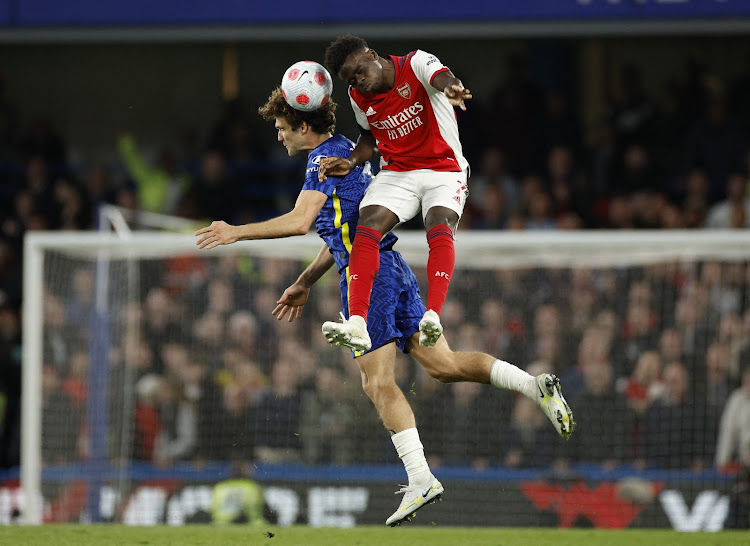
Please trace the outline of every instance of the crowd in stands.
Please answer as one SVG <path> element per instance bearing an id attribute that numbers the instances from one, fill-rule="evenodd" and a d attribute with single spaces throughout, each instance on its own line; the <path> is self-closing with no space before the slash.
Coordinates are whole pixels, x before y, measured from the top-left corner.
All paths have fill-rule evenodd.
<path id="1" fill-rule="evenodd" d="M 611 269 L 565 271 L 548 277 L 545 271 L 504 270 L 491 273 L 457 269 L 443 315 L 446 336 L 455 349 L 480 349 L 534 372 L 546 370 L 559 374 L 581 431 L 566 443 L 558 438 L 541 412 L 525 399 L 475 384 L 443 385 L 432 380 L 403 355 L 399 381 L 413 403 L 432 468 L 445 464 L 520 467 L 565 467 L 575 462 L 694 470 L 750 468 L 750 270 L 747 265 L 706 262 L 687 272 L 664 266 L 635 269 L 624 279 Z M 299 461 L 313 463 L 392 462 L 392 445 L 361 389 L 359 373 L 348 352 L 329 346 L 319 332 L 321 322 L 337 315 L 340 299 L 335 278 L 318 286 L 300 324 L 279 323 L 269 315 L 284 288 L 297 277 L 301 263 L 228 256 L 220 258 L 174 259 L 144 265 L 142 297 L 121 308 L 109 357 L 111 453 L 164 465 L 253 457 L 268 462 Z M 463 143 L 473 168 L 470 200 L 460 229 L 536 230 L 749 227 L 748 170 L 750 163 L 750 70 L 732 81 L 719 81 L 696 59 L 691 59 L 682 81 L 665 81 L 661 97 L 646 94 L 637 66 L 627 66 L 590 139 L 571 98 L 555 89 L 538 89 L 516 68 L 488 100 L 474 99 L 466 113 L 459 112 Z M 273 137 L 258 142 L 253 112 L 233 101 L 193 157 L 177 158 L 168 142 L 156 161 L 149 161 L 131 133 L 112 138 L 122 160 L 117 170 L 92 160 L 82 171 L 67 163 L 67 141 L 49 119 L 21 120 L 0 85 L 0 427 L 0 467 L 19 464 L 22 240 L 28 230 L 93 230 L 99 203 L 199 219 L 255 220 L 282 212 L 302 175 L 299 161 L 274 162 Z M 45 464 L 84 460 L 89 353 L 85 326 L 92 304 L 90 267 L 72 267 L 70 278 L 50 285 L 44 299 L 43 428 L 55 432 L 42 443 Z M 276 178 L 256 177 L 259 168 L 276 173 Z M 188 266 L 192 276 L 169 275 Z"/>
<path id="2" fill-rule="evenodd" d="M 595 464 L 606 470 L 620 467 L 735 472 L 750 463 L 750 280 L 750 264 L 706 261 L 686 266 L 672 263 L 624 268 L 580 268 L 559 270 L 517 269 L 484 272 L 460 267 L 454 275 L 455 287 L 443 311 L 444 333 L 455 350 L 478 350 L 501 356 L 534 374 L 549 370 L 560 376 L 579 429 L 567 443 L 559 438 L 543 413 L 526 397 L 473 383 L 440 384 L 404 355 L 399 355 L 398 380 L 414 406 L 431 465 L 470 465 L 479 471 L 490 467 L 566 469 L 577 463 Z M 184 257 L 159 260 L 141 268 L 142 298 L 115 306 L 107 371 L 110 457 L 147 461 L 164 467 L 183 461 L 200 467 L 208 462 L 250 458 L 260 461 L 346 464 L 388 462 L 392 457 L 388 436 L 362 389 L 359 372 L 347 350 L 329 346 L 318 327 L 338 306 L 338 276 L 326 275 L 314 290 L 301 320 L 289 324 L 270 315 L 277 298 L 304 266 L 295 260 L 228 255 L 194 258 L 196 275 L 175 282 L 170 273 Z M 90 332 L 86 318 L 93 305 L 88 286 L 93 265 L 58 257 L 55 266 L 71 278 L 48 283 L 45 301 L 43 458 L 52 465 L 86 459 L 88 447 L 85 430 Z"/>

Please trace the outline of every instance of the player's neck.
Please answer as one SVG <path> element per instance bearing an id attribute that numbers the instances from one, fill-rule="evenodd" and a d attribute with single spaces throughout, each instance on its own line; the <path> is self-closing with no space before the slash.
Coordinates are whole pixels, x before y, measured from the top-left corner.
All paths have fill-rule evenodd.
<path id="1" fill-rule="evenodd" d="M 395 65 L 393 61 L 389 58 L 379 57 L 378 61 L 379 60 L 383 67 L 383 81 L 386 86 L 388 90 L 392 89 L 395 83 Z"/>
<path id="2" fill-rule="evenodd" d="M 318 134 L 317 133 L 312 137 L 310 142 L 311 146 L 310 150 L 314 149 L 316 148 L 329 139 L 334 135 L 332 133 Z"/>

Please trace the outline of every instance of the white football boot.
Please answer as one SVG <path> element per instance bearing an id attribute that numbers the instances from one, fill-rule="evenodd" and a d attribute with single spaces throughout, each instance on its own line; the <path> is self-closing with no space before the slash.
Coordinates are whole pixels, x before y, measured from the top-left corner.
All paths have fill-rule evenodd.
<path id="1" fill-rule="evenodd" d="M 432 479 L 427 486 L 420 487 L 416 486 L 404 486 L 395 494 L 404 493 L 404 496 L 398 508 L 386 521 L 386 525 L 397 526 L 406 521 L 410 521 L 416 515 L 416 511 L 425 505 L 433 503 L 440 499 L 445 489 L 433 475 Z"/>
<path id="2" fill-rule="evenodd" d="M 322 327 L 322 331 L 327 340 L 334 345 L 347 347 L 357 352 L 365 352 L 370 350 L 371 346 L 371 340 L 367 330 L 367 325 L 365 321 L 362 317 L 355 315 L 347 320 L 341 312 L 341 323 L 330 321 L 325 322 Z"/>
<path id="3" fill-rule="evenodd" d="M 419 339 L 419 345 L 429 348 L 433 348 L 442 334 L 443 330 L 438 314 L 431 309 L 426 311 L 419 324 L 419 330 L 420 334 Z"/>
<path id="4" fill-rule="evenodd" d="M 573 414 L 562 394 L 559 378 L 552 374 L 544 373 L 536 376 L 536 381 L 538 389 L 537 396 L 537 402 L 555 427 L 560 436 L 567 440 L 571 435 L 575 428 L 575 423 L 573 419 Z"/>

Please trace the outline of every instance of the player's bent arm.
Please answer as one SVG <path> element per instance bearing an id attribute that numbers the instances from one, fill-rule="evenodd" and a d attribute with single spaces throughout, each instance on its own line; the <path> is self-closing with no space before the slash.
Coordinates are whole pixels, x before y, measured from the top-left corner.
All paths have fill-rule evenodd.
<path id="1" fill-rule="evenodd" d="M 272 313 L 279 320 L 288 315 L 288 322 L 292 322 L 296 319 L 300 318 L 304 307 L 307 301 L 311 286 L 333 265 L 334 261 L 332 256 L 327 246 L 323 245 L 316 258 L 303 272 L 293 284 L 285 290 Z"/>
<path id="2" fill-rule="evenodd" d="M 463 87 L 461 80 L 454 75 L 449 69 L 439 73 L 433 78 L 432 83 L 433 87 L 439 90 L 444 92 L 446 88 L 450 86 L 457 85 Z"/>
<path id="3" fill-rule="evenodd" d="M 464 87 L 460 79 L 454 76 L 450 70 L 446 70 L 437 74 L 432 81 L 432 86 L 445 94 L 451 104 L 465 110 L 464 100 L 473 98 L 470 90 Z"/>
<path id="4" fill-rule="evenodd" d="M 352 168 L 361 165 L 370 160 L 377 150 L 377 145 L 376 140 L 370 131 L 361 127 L 360 128 L 360 134 L 358 138 L 356 146 L 348 158 L 352 165 Z"/>
<path id="5" fill-rule="evenodd" d="M 296 282 L 301 285 L 308 288 L 312 287 L 330 268 L 335 262 L 328 246 L 324 244 L 316 257 L 310 265 L 301 273 Z"/>

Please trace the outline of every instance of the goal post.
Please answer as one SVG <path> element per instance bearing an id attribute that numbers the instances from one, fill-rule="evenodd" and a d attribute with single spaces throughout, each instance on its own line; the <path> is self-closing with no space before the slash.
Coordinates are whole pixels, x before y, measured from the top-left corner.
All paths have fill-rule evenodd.
<path id="1" fill-rule="evenodd" d="M 159 388 L 169 390 L 167 374 L 201 375 L 202 386 L 215 375 L 216 398 L 208 407 L 251 403 L 229 385 L 228 375 L 243 383 L 259 416 L 265 394 L 286 377 L 275 369 L 291 358 L 293 373 L 310 374 L 301 386 L 311 400 L 324 388 L 340 394 L 349 413 L 327 409 L 326 419 L 334 419 L 349 432 L 330 441 L 319 423 L 306 429 L 305 422 L 324 402 L 313 401 L 297 424 L 285 419 L 267 426 L 254 420 L 251 459 L 261 464 L 303 463 L 313 469 L 336 465 L 395 465 L 397 456 L 381 457 L 383 442 L 370 437 L 382 431 L 358 388 L 356 366 L 318 344 L 319 323 L 339 304 L 337 275 L 332 270 L 313 291 L 301 325 L 281 329 L 269 314 L 281 292 L 317 254 L 323 242 L 315 235 L 262 241 L 247 241 L 200 251 L 192 235 L 155 232 L 29 232 L 24 244 L 22 435 L 21 458 L 22 519 L 27 525 L 62 520 L 151 522 L 147 516 L 133 515 L 135 481 L 148 482 L 151 460 L 138 453 L 157 449 L 149 442 L 161 441 L 147 432 L 155 418 L 163 431 L 173 424 L 173 435 L 179 435 L 182 417 L 176 402 L 160 415 L 150 399 Z M 561 303 L 560 321 L 593 321 L 597 310 L 581 303 L 595 293 L 619 300 L 611 307 L 618 325 L 615 340 L 621 348 L 629 316 L 628 294 L 641 298 L 637 285 L 645 279 L 650 288 L 646 321 L 664 326 L 674 322 L 678 296 L 699 287 L 709 295 L 713 319 L 728 313 L 750 316 L 750 234 L 744 230 L 535 232 L 459 231 L 456 238 L 456 267 L 447 302 L 446 335 L 455 350 L 508 350 L 524 369 L 545 358 L 545 339 L 532 332 L 537 311 L 550 302 Z M 204 422 L 203 405 L 195 399 L 190 417 L 203 432 L 187 439 L 190 455 L 180 455 L 175 440 L 169 465 L 177 472 L 206 476 L 218 452 L 227 464 L 244 444 L 225 440 L 234 430 L 228 419 Z M 464 395 L 450 386 L 436 392 L 415 369 L 405 388 L 418 391 L 412 398 L 427 450 L 446 434 L 451 425 L 423 393 L 445 392 L 455 401 Z M 480 436 L 471 443 L 478 451 L 445 451 L 446 468 L 463 464 L 462 477 L 471 476 L 472 461 L 488 460 L 494 469 L 524 469 L 511 457 L 493 458 L 494 442 Z M 396 247 L 415 271 L 424 293 L 428 249 L 423 232 L 401 232 Z M 479 323 L 482 303 L 488 299 L 503 306 L 503 342 L 485 339 Z M 227 336 L 249 353 L 236 363 L 196 327 Z M 144 324 L 162 312 L 181 327 L 146 332 Z M 560 338 L 556 341 L 577 352 L 562 356 L 575 361 L 584 326 L 576 325 L 576 340 Z M 631 363 L 646 349 L 657 349 L 653 331 L 650 346 L 627 344 Z M 679 280 L 662 292 L 665 277 L 650 268 L 671 268 Z M 181 520 L 177 505 L 168 504 L 159 522 Z M 317 376 L 332 369 L 343 390 Z M 472 505 L 473 517 L 494 521 L 493 516 Z M 269 504 L 288 497 L 273 489 L 265 498 Z M 702 278 L 704 264 L 718 264 L 718 273 Z M 694 341 L 704 346 L 714 341 L 718 324 L 713 324 L 710 338 Z M 255 341 L 244 346 L 242 336 L 252 330 Z M 207 498 L 203 492 L 187 503 L 192 507 Z M 296 327 L 305 341 L 295 341 L 290 332 Z M 581 269 L 595 272 L 591 277 L 575 277 Z M 338 461 L 331 453 L 353 449 Z M 666 464 L 664 468 L 683 471 L 687 467 Z M 497 404 L 516 403 L 508 396 Z M 359 455 L 356 449 L 371 450 L 369 455 Z M 705 442 L 717 442 L 708 431 Z M 692 335 L 710 335 L 696 329 Z M 367 423 L 357 428 L 358 417 Z M 513 447 L 502 443 L 504 453 Z"/>

